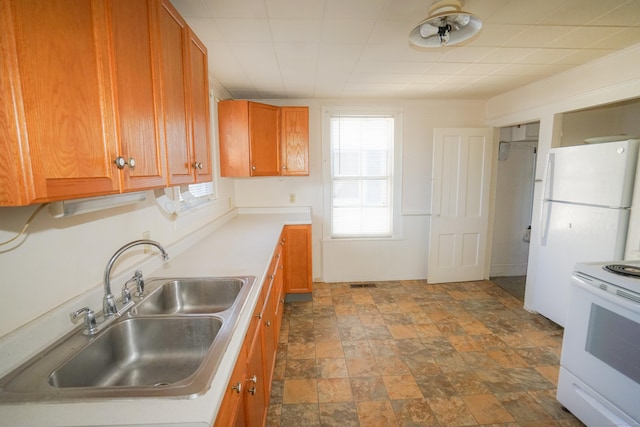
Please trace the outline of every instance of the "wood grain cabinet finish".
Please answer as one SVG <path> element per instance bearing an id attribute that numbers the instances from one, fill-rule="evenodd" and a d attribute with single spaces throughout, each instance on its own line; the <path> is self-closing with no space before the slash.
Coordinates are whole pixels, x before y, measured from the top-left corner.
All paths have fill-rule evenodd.
<path id="1" fill-rule="evenodd" d="M 205 47 L 192 32 L 182 17 L 168 0 L 162 0 L 159 20 L 162 58 L 161 71 L 163 86 L 162 96 L 164 113 L 163 117 L 164 133 L 166 144 L 169 185 L 182 185 L 210 181 L 212 177 L 210 140 L 209 133 L 209 108 L 207 66 L 207 52 Z"/>
<path id="2" fill-rule="evenodd" d="M 273 255 L 269 269 L 255 308 L 237 361 L 215 421 L 213 427 L 229 427 L 233 426 L 254 427 L 261 427 L 265 425 L 277 352 L 284 299 L 283 290 L 283 264 L 284 238 L 281 236 Z"/>
<path id="3" fill-rule="evenodd" d="M 308 107 L 281 107 L 280 112 L 280 127 L 282 175 L 289 176 L 302 176 L 309 175 L 309 168 L 308 164 L 309 156 L 309 118 Z"/>
<path id="4" fill-rule="evenodd" d="M 0 1 L 0 27 L 3 33 L 0 39 L 0 199 L 1 205 L 20 205 L 66 198 L 119 192 L 119 172 L 113 162 L 118 155 L 113 97 L 114 89 L 110 71 L 109 19 L 107 4 L 103 1 L 70 0 L 63 2 L 27 0 Z"/>
<path id="5" fill-rule="evenodd" d="M 232 177 L 268 176 L 278 175 L 280 168 L 278 137 L 278 108 L 265 104 L 242 100 L 226 100 L 218 102 L 218 122 L 219 132 L 221 175 Z"/>
<path id="6" fill-rule="evenodd" d="M 220 149 L 221 176 L 233 177 L 273 176 L 288 175 L 308 175 L 308 107 L 279 107 L 243 100 L 225 100 L 218 103 L 218 118 Z"/>
<path id="7" fill-rule="evenodd" d="M 312 292 L 312 249 L 311 244 L 312 234 L 311 225 L 288 225 L 284 227 L 284 293 L 307 293 Z"/>
<path id="8" fill-rule="evenodd" d="M 0 74 L 0 206 L 13 206 L 147 189 L 177 184 L 211 180 L 209 113 L 206 49 L 166 0 L 68 0 L 61 2 L 38 0 L 7 0 L 0 2 Z M 182 33 L 175 35 L 175 27 L 168 28 L 168 9 Z M 188 177 L 183 179 L 182 170 L 175 171 L 176 163 L 186 169 Z M 167 163 L 172 177 L 167 180 Z"/>
<path id="9" fill-rule="evenodd" d="M 117 90 L 116 109 L 116 126 L 120 147 L 120 153 L 127 165 L 122 170 L 121 177 L 123 181 L 121 188 L 127 190 L 139 190 L 165 186 L 166 180 L 163 172 L 165 162 L 164 141 L 161 129 L 161 119 L 160 90 L 161 86 L 159 69 L 160 63 L 160 52 L 155 48 L 159 41 L 158 32 L 158 2 L 154 0 L 133 0 L 128 2 L 118 1 L 108 1 L 111 20 L 111 31 L 114 83 Z"/>

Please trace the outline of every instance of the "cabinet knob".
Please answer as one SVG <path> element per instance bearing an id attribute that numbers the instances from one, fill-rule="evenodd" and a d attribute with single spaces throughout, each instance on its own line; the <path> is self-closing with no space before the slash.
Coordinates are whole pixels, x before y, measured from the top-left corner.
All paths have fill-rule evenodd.
<path id="1" fill-rule="evenodd" d="M 262 319 L 262 312 L 259 312 L 256 316 L 258 319 Z"/>
<path id="2" fill-rule="evenodd" d="M 237 382 L 236 385 L 232 386 L 231 388 L 237 392 L 238 394 L 241 393 L 242 387 L 242 386 L 241 382 Z"/>
<path id="3" fill-rule="evenodd" d="M 199 170 L 203 169 L 203 164 L 200 162 L 194 162 L 192 166 L 196 169 L 200 169 Z"/>
<path id="4" fill-rule="evenodd" d="M 267 327 L 270 327 L 271 325 L 271 321 L 267 321 L 266 324 Z"/>
<path id="5" fill-rule="evenodd" d="M 118 169 L 124 169 L 125 166 L 127 162 L 126 161 L 122 156 L 118 156 L 114 161 Z"/>
<path id="6" fill-rule="evenodd" d="M 252 170 L 256 170 L 256 166 L 252 166 Z"/>
<path id="7" fill-rule="evenodd" d="M 125 166 L 129 166 L 129 168 L 135 168 L 136 163 L 135 159 L 130 157 L 127 161 L 123 156 L 118 156 L 114 161 L 118 169 L 124 169 Z"/>
<path id="8" fill-rule="evenodd" d="M 248 381 L 253 383 L 256 384 L 257 384 L 257 376 L 255 374 L 250 378 L 249 377 Z"/>
<path id="9" fill-rule="evenodd" d="M 252 387 L 248 389 L 248 391 L 251 395 L 255 395 L 256 391 L 256 387 Z"/>

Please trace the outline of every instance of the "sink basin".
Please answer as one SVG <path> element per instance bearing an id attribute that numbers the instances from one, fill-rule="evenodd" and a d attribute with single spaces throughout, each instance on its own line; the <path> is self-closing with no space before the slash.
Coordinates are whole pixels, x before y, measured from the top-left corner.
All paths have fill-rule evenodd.
<path id="1" fill-rule="evenodd" d="M 83 336 L 83 325 L 78 326 L 0 379 L 0 407 L 6 403 L 85 401 L 95 399 L 129 399 L 143 397 L 195 398 L 207 391 L 233 336 L 245 303 L 256 281 L 254 276 L 218 277 L 197 278 L 152 278 L 145 281 L 148 292 L 132 307 L 126 310 L 118 317 L 104 321 L 98 312 L 99 330 L 96 336 Z"/>
<path id="2" fill-rule="evenodd" d="M 231 277 L 227 278 L 213 278 L 178 279 L 169 281 L 163 284 L 133 310 L 133 313 L 141 315 L 164 314 L 203 314 L 216 313 L 226 310 L 231 307 L 247 282 L 246 278 Z"/>
<path id="3" fill-rule="evenodd" d="M 49 376 L 49 383 L 55 387 L 73 387 L 166 386 L 187 378 L 195 372 L 201 364 L 222 325 L 222 321 L 216 318 L 194 317 L 190 318 L 133 318 L 114 324 Z"/>

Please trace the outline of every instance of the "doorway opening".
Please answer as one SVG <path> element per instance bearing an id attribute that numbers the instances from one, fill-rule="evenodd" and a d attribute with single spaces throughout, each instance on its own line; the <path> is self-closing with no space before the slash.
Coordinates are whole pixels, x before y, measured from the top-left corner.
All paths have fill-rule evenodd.
<path id="1" fill-rule="evenodd" d="M 526 275 L 529 252 L 533 199 L 539 128 L 539 121 L 500 129 L 500 142 L 498 155 L 494 225 L 490 270 L 490 279 L 499 286 L 520 300 L 524 302 Z"/>

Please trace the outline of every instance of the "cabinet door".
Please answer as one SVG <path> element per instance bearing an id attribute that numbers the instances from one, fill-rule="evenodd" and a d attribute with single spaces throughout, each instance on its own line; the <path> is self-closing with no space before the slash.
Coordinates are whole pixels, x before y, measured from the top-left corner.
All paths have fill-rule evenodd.
<path id="1" fill-rule="evenodd" d="M 213 427 L 228 427 L 236 425 L 239 418 L 244 422 L 244 407 L 242 403 L 245 384 L 247 359 L 246 356 L 248 349 L 243 347 L 240 352 L 226 390 Z M 247 347 L 250 343 L 245 340 L 244 346 Z"/>
<path id="2" fill-rule="evenodd" d="M 189 30 L 186 23 L 168 0 L 162 0 L 159 19 L 161 42 L 161 63 L 163 122 L 166 145 L 169 185 L 190 184 L 194 182 L 194 176 L 192 168 L 192 160 L 191 131 L 188 100 L 189 86 L 189 71 L 186 65 L 189 60 Z"/>
<path id="3" fill-rule="evenodd" d="M 210 145 L 210 132 L 208 74 L 207 50 L 203 43 L 190 31 L 189 42 L 190 67 L 191 77 L 190 81 L 191 95 L 191 117 L 193 153 L 193 164 L 197 182 L 206 182 L 212 180 L 212 161 Z"/>
<path id="4" fill-rule="evenodd" d="M 262 338 L 264 365 L 264 383 L 265 389 L 266 405 L 268 406 L 271 388 L 271 384 L 275 363 L 277 348 L 276 338 L 275 299 L 273 284 L 275 277 L 273 274 L 271 277 L 271 289 L 265 302 L 264 314 L 262 329 Z"/>
<path id="5" fill-rule="evenodd" d="M 275 176 L 280 175 L 279 147 L 278 128 L 278 108 L 270 105 L 249 102 L 249 130 L 250 152 L 251 176 Z"/>
<path id="6" fill-rule="evenodd" d="M 284 227 L 285 245 L 285 261 L 285 272 L 284 281 L 285 293 L 307 293 L 312 291 L 311 229 L 311 225 L 288 225 Z"/>
<path id="7" fill-rule="evenodd" d="M 114 80 L 117 90 L 117 128 L 120 146 L 120 155 L 128 162 L 123 171 L 123 190 L 137 190 L 163 186 L 166 182 L 163 175 L 164 153 L 164 144 L 160 127 L 160 106 L 159 55 L 156 51 L 158 39 L 157 32 L 157 2 L 152 0 L 109 1 L 110 6 L 113 70 Z"/>
<path id="8" fill-rule="evenodd" d="M 249 157 L 248 106 L 248 101 L 234 100 L 223 100 L 218 103 L 218 124 L 220 155 L 220 166 L 221 176 L 236 177 L 249 177 L 251 174 L 250 170 Z"/>
<path id="9" fill-rule="evenodd" d="M 24 0 L 0 1 L 0 26 L 2 30 L 0 64 L 2 75 L 0 86 L 0 117 L 3 137 L 0 141 L 0 156 L 8 170 L 0 173 L 0 203 L 7 205 L 27 204 L 47 200 L 115 193 L 119 190 L 119 174 L 114 162 L 117 152 L 111 78 L 106 5 L 103 1 L 70 0 L 63 2 Z"/>
<path id="10" fill-rule="evenodd" d="M 263 358 L 263 352 L 261 340 L 262 328 L 258 327 L 248 354 L 247 365 L 247 374 L 244 398 L 245 420 L 247 427 L 263 427 L 266 420 L 266 401 L 264 381 Z"/>
<path id="11" fill-rule="evenodd" d="M 280 124 L 282 159 L 282 175 L 293 176 L 309 175 L 308 159 L 309 155 L 309 130 L 308 107 L 282 107 L 280 110 L 281 119 Z"/>

